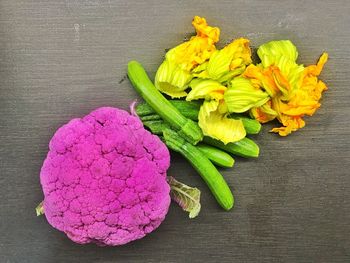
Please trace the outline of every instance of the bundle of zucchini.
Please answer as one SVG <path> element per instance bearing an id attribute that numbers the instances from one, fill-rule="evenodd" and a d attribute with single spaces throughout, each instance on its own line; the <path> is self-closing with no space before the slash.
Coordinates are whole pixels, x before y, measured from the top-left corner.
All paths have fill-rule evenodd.
<path id="1" fill-rule="evenodd" d="M 136 113 L 142 121 L 145 126 L 154 134 L 158 135 L 166 144 L 170 149 L 179 153 L 187 159 L 200 175 L 206 183 L 220 205 L 226 210 L 232 209 L 234 202 L 234 198 L 231 191 L 223 177 L 219 172 L 214 165 L 225 167 L 232 167 L 234 164 L 234 160 L 230 154 L 250 158 L 256 158 L 259 154 L 259 147 L 254 141 L 246 137 L 236 142 L 225 144 L 215 139 L 203 136 L 202 132 L 197 123 L 200 104 L 197 102 L 190 102 L 182 100 L 167 100 L 155 87 L 147 75 L 141 64 L 135 61 L 131 61 L 128 65 L 128 77 L 135 88 L 145 101 L 136 107 Z M 236 114 L 229 117 L 242 120 L 245 129 L 247 134 L 258 134 L 261 128 L 261 124 L 257 121 L 249 118 L 245 116 Z"/>

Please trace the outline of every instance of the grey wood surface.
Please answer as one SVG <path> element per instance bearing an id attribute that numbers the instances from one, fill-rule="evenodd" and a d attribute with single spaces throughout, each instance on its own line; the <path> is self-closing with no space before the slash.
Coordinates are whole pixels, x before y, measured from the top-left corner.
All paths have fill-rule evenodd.
<path id="1" fill-rule="evenodd" d="M 246 1 L 129 1 L 73 0 L 69 1 L 17 0 L 0 0 L 0 256 L 0 262 L 350 262 L 350 167 L 349 163 L 350 155 L 350 1 Z M 237 159 L 235 168 L 222 171 L 235 194 L 236 205 L 233 211 L 225 212 L 219 208 L 203 182 L 185 160 L 173 153 L 170 174 L 191 185 L 199 187 L 202 191 L 202 211 L 197 219 L 191 220 L 173 203 L 165 221 L 156 231 L 143 239 L 121 247 L 98 247 L 94 245 L 81 246 L 73 243 L 47 223 L 45 217 L 36 218 L 34 209 L 43 197 L 39 181 L 39 171 L 48 149 L 48 142 L 57 128 L 72 118 L 84 115 L 98 107 L 107 105 L 127 109 L 130 102 L 138 96 L 125 78 L 127 62 L 131 59 L 138 59 L 153 76 L 164 55 L 164 50 L 177 44 L 192 33 L 191 18 L 198 14 L 206 17 L 210 24 L 221 27 L 221 44 L 241 35 L 250 38 L 254 48 L 271 39 L 290 39 L 298 46 L 301 63 L 314 63 L 323 51 L 329 52 L 330 58 L 321 77 L 330 86 L 322 101 L 322 108 L 311 118 L 307 118 L 307 127 L 284 139 L 268 132 L 269 125 L 255 138 L 261 147 L 261 157 L 256 160 Z"/>

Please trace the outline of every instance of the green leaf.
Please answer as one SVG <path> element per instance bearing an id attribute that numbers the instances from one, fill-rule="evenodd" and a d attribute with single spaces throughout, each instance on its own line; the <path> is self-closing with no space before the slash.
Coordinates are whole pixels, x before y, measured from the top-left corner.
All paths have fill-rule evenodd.
<path id="1" fill-rule="evenodd" d="M 199 213 L 201 208 L 200 199 L 200 195 L 201 193 L 199 189 L 188 186 L 174 179 L 173 177 L 169 176 L 168 178 L 168 182 L 171 188 L 171 192 L 170 193 L 171 197 L 184 211 L 189 212 L 189 218 L 195 218 Z"/>
<path id="2" fill-rule="evenodd" d="M 39 216 L 44 214 L 44 211 L 43 202 L 44 201 L 40 202 L 36 208 L 35 207 L 36 213 L 36 215 Z"/>

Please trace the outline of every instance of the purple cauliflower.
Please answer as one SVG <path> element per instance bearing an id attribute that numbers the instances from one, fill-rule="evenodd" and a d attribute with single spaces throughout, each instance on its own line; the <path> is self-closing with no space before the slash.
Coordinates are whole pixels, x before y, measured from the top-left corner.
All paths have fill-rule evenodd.
<path id="1" fill-rule="evenodd" d="M 57 130 L 50 142 L 48 155 L 44 162 L 40 175 L 40 179 L 44 194 L 43 206 L 47 220 L 55 228 L 65 233 L 72 241 L 83 244 L 92 242 L 100 245 L 121 245 L 143 237 L 158 227 L 165 217 L 170 206 L 170 188 L 166 180 L 166 172 L 169 166 L 170 159 L 168 150 L 158 137 L 145 130 L 140 120 L 125 111 L 109 107 L 103 107 L 92 112 L 83 118 L 74 119 Z"/>

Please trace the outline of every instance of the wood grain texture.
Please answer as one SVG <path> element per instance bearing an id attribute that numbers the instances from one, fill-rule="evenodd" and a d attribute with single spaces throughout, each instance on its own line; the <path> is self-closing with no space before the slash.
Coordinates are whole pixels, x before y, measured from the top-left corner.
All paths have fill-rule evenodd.
<path id="1" fill-rule="evenodd" d="M 94 0 L 50 1 L 0 0 L 0 235 L 0 262 L 350 262 L 350 139 L 350 61 L 350 1 L 252 1 L 110 1 Z M 311 118 L 307 119 L 307 127 L 285 139 L 269 133 L 269 125 L 255 138 L 261 147 L 261 157 L 256 160 L 237 159 L 235 169 L 222 170 L 236 197 L 236 208 L 230 212 L 224 212 L 217 205 L 202 181 L 185 160 L 174 154 L 170 174 L 189 184 L 202 189 L 202 211 L 198 219 L 190 220 L 176 205 L 172 205 L 166 220 L 154 233 L 139 241 L 117 248 L 76 245 L 49 226 L 44 217 L 36 218 L 34 208 L 43 198 L 39 180 L 39 171 L 48 149 L 48 142 L 56 129 L 73 117 L 82 116 L 100 106 L 108 105 L 127 109 L 129 104 L 137 95 L 125 78 L 127 62 L 132 58 L 142 62 L 152 76 L 155 72 L 166 49 L 177 44 L 193 32 L 190 23 L 195 14 L 205 16 L 210 23 L 222 29 L 222 44 L 238 36 L 247 36 L 255 47 L 269 40 L 289 38 L 299 47 L 301 63 L 313 63 L 323 51 L 328 51 L 331 57 L 320 77 L 330 86 L 323 99 L 321 109 Z"/>

